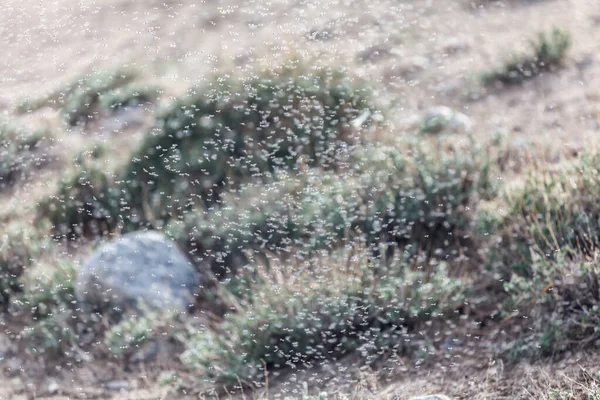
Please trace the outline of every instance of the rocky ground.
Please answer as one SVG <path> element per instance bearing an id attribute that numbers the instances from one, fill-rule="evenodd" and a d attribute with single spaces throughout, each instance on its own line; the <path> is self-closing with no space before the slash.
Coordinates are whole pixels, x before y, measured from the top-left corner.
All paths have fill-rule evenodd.
<path id="1" fill-rule="evenodd" d="M 19 102 L 48 93 L 91 68 L 115 65 L 131 65 L 143 71 L 146 81 L 159 82 L 165 89 L 165 100 L 216 73 L 244 74 L 294 57 L 317 65 L 339 65 L 372 83 L 380 101 L 390 107 L 389 130 L 402 135 L 419 125 L 427 111 L 443 104 L 468 116 L 477 140 L 503 135 L 525 163 L 540 158 L 552 163 L 596 143 L 600 128 L 600 62 L 597 58 L 597 39 L 600 29 L 600 3 L 590 0 L 404 0 L 349 1 L 295 0 L 208 1 L 177 0 L 109 0 L 36 2 L 29 0 L 5 0 L 0 19 L 0 48 L 4 56 L 0 66 L 0 107 L 6 114 L 16 114 Z M 351 357 L 299 377 L 292 373 L 273 378 L 263 398 L 273 398 L 296 381 L 310 381 L 332 395 L 338 392 L 354 393 L 354 398 L 404 399 L 417 394 L 441 392 L 458 399 L 549 398 L 552 389 L 576 393 L 591 392 L 597 385 L 597 354 L 571 353 L 556 362 L 521 363 L 507 370 L 485 351 L 503 337 L 503 325 L 492 330 L 465 330 L 477 340 L 474 348 L 462 348 L 446 359 L 429 359 L 421 365 L 396 358 L 366 369 L 355 365 Z M 0 364 L 5 378 L 0 380 L 0 398 L 167 399 L 186 395 L 158 386 L 151 379 L 163 366 L 152 366 L 156 370 L 128 372 L 116 361 L 108 365 L 64 366 L 47 376 L 13 359 Z M 481 87 L 476 77 L 503 62 L 510 54 L 526 52 L 529 40 L 557 25 L 571 33 L 573 44 L 563 67 L 514 87 Z M 101 121 L 84 130 L 63 128 L 54 109 L 44 109 L 22 117 L 59 127 L 61 151 L 82 150 L 91 142 L 103 141 L 116 158 L 138 140 L 133 128 L 146 123 L 152 110 L 134 116 L 124 115 Z M 1 195 L 3 221 L 16 215 L 27 220 L 27 210 L 35 206 L 35 199 L 45 196 L 56 170 L 50 168 L 23 187 Z M 520 172 L 519 164 L 510 171 Z"/>

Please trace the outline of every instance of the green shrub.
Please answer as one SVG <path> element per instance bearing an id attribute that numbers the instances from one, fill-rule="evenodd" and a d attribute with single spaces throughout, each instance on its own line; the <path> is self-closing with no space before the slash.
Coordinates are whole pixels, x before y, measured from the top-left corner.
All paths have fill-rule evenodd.
<path id="1" fill-rule="evenodd" d="M 122 208 L 126 210 L 120 200 L 121 190 L 114 177 L 99 163 L 87 162 L 80 165 L 78 169 L 74 169 L 65 173 L 59 182 L 56 194 L 49 197 L 39 204 L 39 213 L 42 218 L 51 221 L 53 235 L 73 239 L 80 236 L 88 237 L 102 235 L 115 229 L 119 224 Z"/>
<path id="2" fill-rule="evenodd" d="M 36 278 L 29 281 L 20 300 L 21 306 L 32 316 L 33 320 L 23 331 L 21 339 L 30 353 L 45 355 L 46 357 L 70 354 L 74 348 L 78 348 L 78 331 L 76 327 L 79 320 L 77 313 L 77 303 L 74 290 L 76 270 L 75 265 L 67 261 L 63 260 L 53 265 L 52 271 L 47 275 L 40 275 Z"/>
<path id="3" fill-rule="evenodd" d="M 134 157 L 124 176 L 131 189 L 131 201 L 139 210 L 140 206 L 134 201 L 145 197 L 155 212 L 157 221 L 167 220 L 193 205 L 214 205 L 225 186 L 233 186 L 246 181 L 268 179 L 278 169 L 298 169 L 300 163 L 309 167 L 331 168 L 340 154 L 357 139 L 349 123 L 361 113 L 373 108 L 366 89 L 356 86 L 346 77 L 337 72 L 326 71 L 315 73 L 302 70 L 287 69 L 277 73 L 265 74 L 247 81 L 216 81 L 215 86 L 190 91 L 189 95 L 179 99 L 159 115 L 145 142 Z"/>
<path id="4" fill-rule="evenodd" d="M 23 291 L 24 286 L 21 277 L 27 268 L 30 267 L 41 252 L 42 242 L 43 240 L 37 230 L 29 228 L 24 222 L 16 221 L 5 226 L 0 237 L 0 303 L 5 311 L 8 310 L 9 302 L 12 296 Z"/>
<path id="5" fill-rule="evenodd" d="M 509 355 L 514 359 L 525 357 L 542 357 L 558 355 L 568 350 L 585 347 L 596 343 L 600 338 L 600 298 L 597 293 L 600 286 L 600 268 L 596 261 L 573 260 L 562 255 L 552 259 L 541 257 L 535 257 L 531 265 L 531 276 L 527 278 L 515 274 L 504 284 L 509 298 L 504 307 L 516 316 L 529 316 L 524 320 L 521 337 L 511 346 Z"/>
<path id="6" fill-rule="evenodd" d="M 600 240 L 600 207 L 597 200 L 600 195 L 600 184 L 598 180 L 600 173 L 600 153 L 584 153 L 577 160 L 563 164 L 557 171 L 538 171 L 530 173 L 523 185 L 513 188 L 505 194 L 505 205 L 499 205 L 507 209 L 499 212 L 487 212 L 480 217 L 480 224 L 484 230 L 492 233 L 494 243 L 488 257 L 491 264 L 496 264 L 506 273 L 510 274 L 514 272 L 527 277 L 531 276 L 532 253 L 550 257 L 559 252 L 572 257 L 593 255 Z"/>
<path id="7" fill-rule="evenodd" d="M 76 300 L 74 291 L 76 276 L 76 266 L 72 263 L 66 260 L 62 260 L 52 265 L 52 271 L 47 275 L 39 276 L 29 282 L 23 295 L 21 300 L 23 304 L 34 317 L 41 320 L 76 308 Z"/>
<path id="8" fill-rule="evenodd" d="M 424 320 L 445 319 L 462 304 L 463 283 L 458 279 L 448 277 L 444 265 L 438 265 L 432 274 L 412 271 L 401 261 L 385 267 L 361 252 L 353 256 L 317 261 L 321 268 L 312 270 L 305 262 L 294 268 L 274 266 L 269 274 L 260 271 L 257 283 L 250 288 L 252 296 L 232 301 L 231 306 L 237 310 L 228 314 L 219 326 L 194 332 L 184 343 L 188 349 L 182 354 L 182 361 L 208 382 L 215 380 L 219 383 L 230 384 L 255 378 L 266 368 L 272 370 L 288 366 L 297 367 L 307 366 L 320 360 L 340 357 L 349 352 L 359 349 L 366 355 L 384 348 L 401 352 L 408 346 L 410 335 Z"/>
<path id="9" fill-rule="evenodd" d="M 132 70 L 124 69 L 117 69 L 115 70 L 96 70 L 79 77 L 75 82 L 71 83 L 59 97 L 59 104 L 61 104 L 61 115 L 65 122 L 72 126 L 88 122 L 98 114 L 102 96 L 130 83 L 136 78 L 136 74 Z"/>
<path id="10" fill-rule="evenodd" d="M 50 138 L 50 133 L 42 129 L 30 129 L 11 121 L 0 121 L 0 190 L 12 185 L 20 179 L 26 177 L 35 169 L 44 165 L 50 161 L 51 154 L 47 146 L 43 146 L 43 141 Z"/>
<path id="11" fill-rule="evenodd" d="M 45 107 L 59 108 L 62 119 L 70 126 L 85 124 L 103 114 L 109 113 L 121 107 L 155 102 L 163 92 L 159 87 L 143 85 L 136 81 L 139 77 L 135 70 L 128 68 L 117 68 L 115 69 L 95 69 L 78 77 L 73 81 L 52 92 L 37 98 L 27 98 L 20 103 L 17 109 L 21 112 L 30 112 Z"/>
<path id="12" fill-rule="evenodd" d="M 104 344 L 110 351 L 116 354 L 121 354 L 133 347 L 136 347 L 142 344 L 152 337 L 156 316 L 153 315 L 149 316 L 142 316 L 125 319 L 108 330 L 104 338 Z"/>
<path id="13" fill-rule="evenodd" d="M 163 91 L 160 87 L 144 85 L 134 82 L 124 86 L 116 88 L 100 95 L 98 106 L 101 110 L 115 110 L 123 107 L 127 107 L 153 103 L 160 97 Z"/>
<path id="14" fill-rule="evenodd" d="M 302 75 L 300 70 L 286 70 L 276 74 L 265 74 L 247 81 L 215 81 L 216 87 L 193 90 L 156 116 L 156 122 L 140 148 L 117 176 L 103 176 L 101 171 L 83 171 L 80 176 L 66 178 L 51 208 L 43 208 L 43 214 L 50 218 L 61 234 L 73 235 L 97 218 L 111 220 L 113 228 L 119 220 L 124 230 L 138 229 L 142 226 L 162 227 L 171 219 L 193 209 L 216 204 L 224 187 L 234 187 L 246 181 L 268 181 L 276 171 L 308 167 L 331 168 L 343 158 L 356 138 L 350 123 L 358 114 L 372 109 L 367 91 L 352 84 L 349 79 L 336 72 Z"/>
<path id="15" fill-rule="evenodd" d="M 500 212 L 487 210 L 479 215 L 480 230 L 489 233 L 489 247 L 485 247 L 487 265 L 505 282 L 504 287 L 508 297 L 502 306 L 506 313 L 533 314 L 531 325 L 512 349 L 513 357 L 553 355 L 598 339 L 597 331 L 600 324 L 599 269 L 596 261 L 597 247 L 600 241 L 600 207 L 598 201 L 600 195 L 599 168 L 600 152 L 583 153 L 578 159 L 563 164 L 558 169 L 532 172 L 522 185 L 512 188 L 505 196 Z"/>
<path id="16" fill-rule="evenodd" d="M 185 389 L 185 384 L 184 380 L 180 377 L 176 371 L 170 370 L 166 371 L 162 371 L 159 375 L 157 379 L 159 385 L 164 386 L 170 386 L 177 390 Z"/>
<path id="17" fill-rule="evenodd" d="M 539 33 L 537 40 L 530 42 L 531 50 L 531 54 L 525 55 L 512 55 L 503 67 L 482 74 L 482 80 L 487 84 L 492 84 L 498 82 L 506 84 L 515 84 L 538 75 L 543 72 L 551 70 L 561 65 L 567 52 L 571 45 L 571 37 L 569 33 L 559 28 L 554 28 L 551 34 Z"/>
<path id="18" fill-rule="evenodd" d="M 57 312 L 47 317 L 24 328 L 21 339 L 25 345 L 26 350 L 29 354 L 42 356 L 46 359 L 53 357 L 60 357 L 72 352 L 73 346 L 77 346 L 77 335 L 72 324 L 72 320 L 74 316 L 72 310 L 67 310 L 63 312 Z"/>
<path id="19" fill-rule="evenodd" d="M 272 253 L 284 256 L 296 253 L 305 254 L 318 249 L 331 249 L 349 241 L 364 241 L 369 246 L 394 243 L 407 252 L 421 251 L 428 255 L 447 253 L 452 249 L 459 251 L 470 242 L 469 233 L 478 197 L 489 195 L 493 188 L 485 156 L 474 147 L 469 157 L 424 145 L 417 145 L 403 153 L 397 148 L 375 145 L 356 152 L 349 161 L 350 169 L 344 172 L 307 172 L 263 186 L 250 185 L 223 197 L 223 206 L 210 212 L 189 213 L 180 220 L 173 220 L 165 230 L 186 248 L 199 264 L 208 263 L 216 274 L 223 274 L 222 265 L 234 270 L 258 255 L 266 256 Z"/>

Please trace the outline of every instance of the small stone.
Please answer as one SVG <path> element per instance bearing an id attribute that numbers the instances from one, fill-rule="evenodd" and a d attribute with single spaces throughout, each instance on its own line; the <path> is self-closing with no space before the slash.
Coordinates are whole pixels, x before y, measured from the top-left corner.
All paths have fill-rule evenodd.
<path id="1" fill-rule="evenodd" d="M 370 62 L 371 63 L 375 63 L 381 60 L 392 56 L 391 51 L 387 48 L 380 46 L 370 46 L 358 54 L 358 60 L 364 63 Z"/>
<path id="2" fill-rule="evenodd" d="M 473 124 L 469 117 L 464 114 L 457 112 L 450 108 L 445 106 L 439 106 L 430 110 L 425 116 L 422 122 L 421 131 L 425 133 L 439 133 L 443 132 L 450 133 L 468 133 L 473 131 Z"/>
<path id="3" fill-rule="evenodd" d="M 49 382 L 46 389 L 47 394 L 51 394 L 49 395 L 56 394 L 59 390 L 60 388 L 58 383 L 55 381 L 53 380 Z"/>
<path id="4" fill-rule="evenodd" d="M 76 297 L 84 306 L 119 314 L 130 308 L 141 313 L 147 308 L 155 311 L 186 311 L 194 301 L 194 292 L 199 284 L 199 277 L 195 268 L 183 252 L 165 235 L 156 231 L 145 231 L 128 233 L 100 246 L 93 253 L 79 271 L 76 284 Z"/>

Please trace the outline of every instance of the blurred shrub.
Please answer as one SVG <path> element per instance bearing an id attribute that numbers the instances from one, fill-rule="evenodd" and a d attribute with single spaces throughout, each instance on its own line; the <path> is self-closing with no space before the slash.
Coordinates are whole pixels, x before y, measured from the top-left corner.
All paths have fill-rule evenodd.
<path id="1" fill-rule="evenodd" d="M 52 265 L 52 270 L 46 275 L 40 275 L 29 281 L 20 300 L 21 306 L 34 320 L 23 330 L 22 342 L 31 353 L 40 354 L 47 356 L 61 356 L 72 353 L 73 349 L 78 349 L 78 331 L 76 327 L 79 320 L 76 310 L 77 303 L 74 291 L 76 269 L 74 264 L 65 260 L 61 261 Z"/>
<path id="2" fill-rule="evenodd" d="M 32 265 L 41 252 L 43 238 L 41 237 L 42 233 L 28 226 L 23 221 L 15 221 L 5 225 L 1 231 L 0 244 L 0 304 L 5 311 L 7 311 L 11 297 L 17 293 L 23 292 L 24 288 L 23 282 L 20 279 L 26 268 Z"/>
<path id="3" fill-rule="evenodd" d="M 84 236 L 88 237 L 102 235 L 114 230 L 117 226 L 122 209 L 120 199 L 121 192 L 119 186 L 115 181 L 114 176 L 99 164 L 92 162 L 86 162 L 78 167 L 64 173 L 58 183 L 57 192 L 40 203 L 39 208 L 40 215 L 51 222 L 54 235 L 73 239 L 79 236 Z"/>
<path id="4" fill-rule="evenodd" d="M 535 255 L 531 267 L 531 276 L 527 278 L 516 274 L 504 285 L 510 297 L 505 307 L 512 312 L 512 316 L 527 316 L 520 336 L 509 349 L 508 356 L 515 360 L 525 357 L 535 358 L 561 355 L 566 351 L 596 345 L 600 339 L 599 327 L 600 323 L 600 268 L 596 260 L 572 259 L 561 254 L 553 259 Z"/>
<path id="5" fill-rule="evenodd" d="M 157 315 L 152 314 L 147 316 L 138 316 L 125 319 L 112 327 L 106 333 L 104 339 L 104 343 L 107 349 L 113 353 L 117 354 L 121 354 L 144 343 L 154 335 L 155 326 L 160 319 Z"/>
<path id="6" fill-rule="evenodd" d="M 233 187 L 247 181 L 268 181 L 277 170 L 294 169 L 309 167 L 332 168 L 344 157 L 355 140 L 357 131 L 349 124 L 358 114 L 372 109 L 368 92 L 337 72 L 301 75 L 302 70 L 284 70 L 279 73 L 265 74 L 247 81 L 216 81 L 200 91 L 194 89 L 157 115 L 155 125 L 148 133 L 144 142 L 128 164 L 116 176 L 100 171 L 85 170 L 78 176 L 66 176 L 52 206 L 43 208 L 43 214 L 49 217 L 60 234 L 76 234 L 95 219 L 110 220 L 109 228 L 120 224 L 125 231 L 144 226 L 162 227 L 169 220 L 188 211 L 214 204 L 226 186 Z"/>
<path id="7" fill-rule="evenodd" d="M 600 207 L 598 200 L 600 193 L 600 152 L 588 152 L 552 171 L 546 170 L 532 172 L 523 183 L 507 192 L 497 210 L 491 209 L 482 212 L 479 217 L 479 230 L 489 235 L 490 239 L 482 249 L 489 268 L 502 280 L 508 297 L 502 306 L 509 315 L 530 314 L 531 325 L 511 349 L 511 357 L 516 358 L 527 356 L 550 356 L 578 346 L 593 342 L 600 338 L 598 334 L 600 302 L 600 285 L 598 265 L 596 261 L 600 236 Z"/>
<path id="8" fill-rule="evenodd" d="M 188 349 L 182 354 L 182 361 L 193 369 L 205 382 L 232 384 L 239 380 L 250 381 L 262 374 L 265 367 L 270 370 L 286 367 L 306 367 L 320 360 L 340 357 L 349 352 L 359 350 L 366 354 L 384 349 L 401 352 L 409 345 L 408 335 L 426 320 L 444 319 L 461 306 L 463 285 L 459 279 L 447 277 L 444 265 L 438 265 L 436 271 L 430 274 L 412 271 L 401 260 L 387 267 L 371 259 L 365 253 L 359 252 L 353 256 L 320 260 L 321 269 L 311 270 L 304 262 L 297 267 L 274 266 L 270 274 L 260 269 L 258 283 L 251 287 L 252 296 L 232 301 L 230 307 L 236 310 L 226 316 L 223 323 L 213 329 L 194 330 L 184 343 Z"/>
<path id="9" fill-rule="evenodd" d="M 42 275 L 30 280 L 22 297 L 22 301 L 24 305 L 32 315 L 39 319 L 47 318 L 55 314 L 63 312 L 68 309 L 72 309 L 76 308 L 76 301 L 74 290 L 76 275 L 76 266 L 72 263 L 66 260 L 62 260 L 53 264 L 52 269 L 47 275 Z"/>
<path id="10" fill-rule="evenodd" d="M 25 347 L 26 351 L 30 354 L 41 356 L 48 360 L 54 357 L 60 357 L 70 353 L 74 346 L 77 346 L 77 335 L 72 325 L 73 313 L 71 310 L 58 310 L 47 317 L 26 327 L 23 331 L 21 340 Z"/>
<path id="11" fill-rule="evenodd" d="M 135 82 L 140 76 L 135 70 L 128 68 L 111 68 L 107 69 L 95 69 L 78 77 L 73 81 L 46 95 L 38 98 L 23 100 L 19 106 L 19 112 L 30 112 L 46 106 L 59 108 L 61 117 L 68 125 L 73 126 L 84 124 L 102 115 L 112 112 L 120 107 L 137 105 L 156 101 L 162 92 L 160 88 L 153 86 L 148 86 Z"/>
<path id="12" fill-rule="evenodd" d="M 223 197 L 223 206 L 210 212 L 189 213 L 180 220 L 173 220 L 166 230 L 187 249 L 199 264 L 208 263 L 214 272 L 221 275 L 223 266 L 232 269 L 239 267 L 257 255 L 265 256 L 274 253 L 280 256 L 295 254 L 309 255 L 312 250 L 336 248 L 345 242 L 357 240 L 371 247 L 393 243 L 408 253 L 422 252 L 428 256 L 445 254 L 453 249 L 459 252 L 470 241 L 469 234 L 478 199 L 492 194 L 494 190 L 486 157 L 474 145 L 469 156 L 423 144 L 417 144 L 403 152 L 395 146 L 373 145 L 357 151 L 350 159 L 351 170 L 330 173 L 309 171 L 265 186 L 248 186 Z"/>
<path id="13" fill-rule="evenodd" d="M 532 252 L 547 257 L 552 257 L 559 252 L 568 257 L 589 256 L 594 254 L 600 239 L 600 207 L 597 201 L 600 195 L 599 169 L 600 153 L 585 153 L 573 162 L 565 163 L 556 171 L 537 171 L 530 173 L 523 185 L 513 188 L 505 194 L 505 211 L 490 210 L 480 216 L 480 229 L 491 233 L 495 243 L 488 255 L 491 264 L 495 264 L 507 274 L 515 273 L 527 277 L 531 277 Z"/>
<path id="14" fill-rule="evenodd" d="M 112 70 L 96 70 L 80 77 L 65 88 L 64 92 L 59 97 L 59 103 L 62 104 L 61 111 L 61 116 L 69 125 L 74 126 L 80 123 L 87 123 L 98 114 L 101 98 L 111 92 L 120 87 L 128 84 L 136 78 L 136 73 L 131 70 L 125 69 L 118 69 Z"/>
<path id="15" fill-rule="evenodd" d="M 0 122 L 0 190 L 12 185 L 20 179 L 25 178 L 34 170 L 48 163 L 51 157 L 51 152 L 48 146 L 44 146 L 44 141 L 51 138 L 50 133 L 42 129 L 31 129 L 11 121 L 4 120 Z"/>
<path id="16" fill-rule="evenodd" d="M 299 69 L 286 69 L 276 73 L 266 73 L 246 81 L 216 81 L 206 88 L 191 90 L 188 95 L 179 99 L 157 117 L 155 126 L 149 133 L 146 140 L 133 158 L 124 176 L 131 190 L 131 203 L 140 210 L 137 199 L 146 199 L 159 221 L 168 219 L 193 205 L 210 205 L 217 201 L 223 188 L 252 180 L 265 181 L 276 169 L 298 169 L 300 163 L 308 167 L 332 168 L 338 157 L 357 139 L 350 123 L 358 114 L 373 108 L 367 90 L 357 86 L 348 78 L 337 72 L 325 71 L 315 73 Z"/>
<path id="17" fill-rule="evenodd" d="M 163 91 L 160 87 L 144 85 L 136 82 L 132 82 L 124 86 L 116 88 L 102 94 L 99 98 L 98 107 L 102 110 L 115 110 L 124 107 L 130 107 L 153 103 L 162 95 Z"/>
<path id="18" fill-rule="evenodd" d="M 530 41 L 531 53 L 526 55 L 512 55 L 510 59 L 500 68 L 482 74 L 482 80 L 487 84 L 493 84 L 497 82 L 508 84 L 515 84 L 538 75 L 543 72 L 551 70 L 561 65 L 565 57 L 567 51 L 571 45 L 571 37 L 568 32 L 559 28 L 555 27 L 550 35 L 543 32 L 539 33 L 536 41 Z"/>

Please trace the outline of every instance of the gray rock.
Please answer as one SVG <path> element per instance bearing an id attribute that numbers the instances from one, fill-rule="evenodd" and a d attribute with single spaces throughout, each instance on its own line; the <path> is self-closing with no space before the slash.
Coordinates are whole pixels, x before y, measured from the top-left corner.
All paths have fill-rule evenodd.
<path id="1" fill-rule="evenodd" d="M 422 123 L 421 130 L 426 133 L 439 133 L 443 132 L 450 133 L 468 133 L 473 131 L 473 124 L 470 118 L 464 114 L 457 112 L 450 108 L 445 106 L 439 106 L 431 109 L 425 116 Z"/>
<path id="2" fill-rule="evenodd" d="M 52 380 L 47 384 L 46 389 L 46 393 L 50 395 L 56 394 L 59 391 L 60 387 L 58 383 L 56 381 Z"/>
<path id="3" fill-rule="evenodd" d="M 181 250 L 164 234 L 154 231 L 128 233 L 100 246 L 89 258 L 81 268 L 78 274 L 76 286 L 76 298 L 86 306 L 118 313 L 131 309 L 141 312 L 146 307 L 153 310 L 184 312 L 194 301 L 193 294 L 199 284 L 199 276 L 195 268 Z"/>

